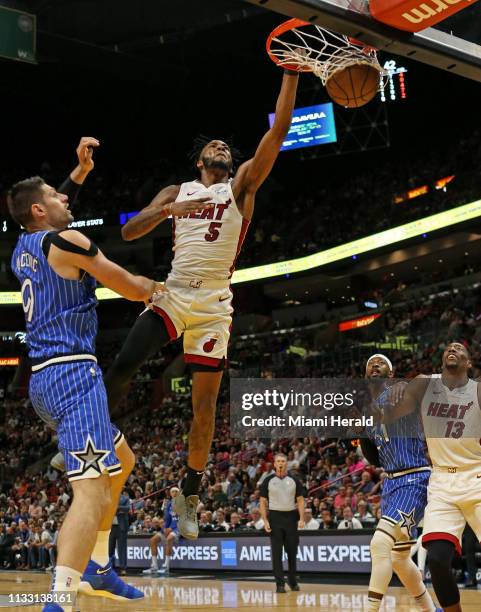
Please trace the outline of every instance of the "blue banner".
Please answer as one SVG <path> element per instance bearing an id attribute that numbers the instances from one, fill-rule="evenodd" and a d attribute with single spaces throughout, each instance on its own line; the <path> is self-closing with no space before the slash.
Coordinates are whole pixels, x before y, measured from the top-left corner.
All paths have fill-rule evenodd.
<path id="1" fill-rule="evenodd" d="M 264 533 L 246 532 L 241 535 L 228 533 L 211 533 L 202 535 L 195 541 L 181 539 L 173 547 L 171 569 L 199 569 L 248 571 L 257 570 L 271 572 L 272 566 L 270 538 Z M 299 572 L 334 572 L 369 573 L 371 569 L 371 562 L 369 545 L 374 530 L 367 529 L 353 531 L 348 529 L 335 531 L 301 531 L 297 556 Z M 129 535 L 127 545 L 127 564 L 129 568 L 143 569 L 150 566 L 151 555 L 149 542 L 151 535 Z M 158 557 L 160 565 L 164 559 L 164 551 L 163 544 L 159 544 Z"/>
<path id="2" fill-rule="evenodd" d="M 281 149 L 282 151 L 336 142 L 337 138 L 333 104 L 327 103 L 308 107 L 300 108 L 294 110 L 290 129 Z M 269 114 L 269 121 L 271 128 L 274 122 L 275 113 Z"/>

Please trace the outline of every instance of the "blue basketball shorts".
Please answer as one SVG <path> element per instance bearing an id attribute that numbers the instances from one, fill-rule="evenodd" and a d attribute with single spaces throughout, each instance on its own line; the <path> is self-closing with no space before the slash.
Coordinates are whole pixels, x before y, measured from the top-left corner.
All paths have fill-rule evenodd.
<path id="1" fill-rule="evenodd" d="M 425 471 L 412 473 L 390 479 L 386 479 L 382 490 L 381 503 L 381 508 L 382 518 L 395 525 L 399 525 L 405 536 L 407 538 L 404 543 L 417 541 L 417 527 L 424 515 L 425 508 L 427 504 L 427 489 L 431 473 L 429 469 Z"/>
<path id="2" fill-rule="evenodd" d="M 112 475 L 122 472 L 120 462 L 114 450 L 123 442 L 123 434 L 111 423 L 108 408 L 107 397 L 101 370 L 95 361 L 76 361 L 67 363 L 51 365 L 31 375 L 29 393 L 34 409 L 41 419 L 57 432 L 59 449 L 63 452 L 67 475 L 71 481 L 87 478 L 95 478 L 106 472 Z"/>

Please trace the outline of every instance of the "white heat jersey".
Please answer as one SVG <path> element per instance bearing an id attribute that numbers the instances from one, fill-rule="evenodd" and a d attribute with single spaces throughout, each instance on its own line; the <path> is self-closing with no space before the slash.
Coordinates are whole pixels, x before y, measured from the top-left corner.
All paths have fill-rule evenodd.
<path id="1" fill-rule="evenodd" d="M 429 383 L 421 403 L 421 414 L 429 453 L 433 466 L 437 467 L 476 468 L 481 469 L 481 414 L 477 390 L 478 383 L 470 379 L 465 386 L 451 390 L 442 383 L 441 374 L 431 375 Z"/>
<path id="2" fill-rule="evenodd" d="M 232 275 L 249 223 L 240 213 L 235 201 L 230 182 L 215 184 L 207 188 L 199 181 L 182 183 L 176 201 L 196 200 L 202 197 L 210 197 L 216 207 L 173 219 L 173 245 L 174 256 L 170 278 L 228 280 Z"/>

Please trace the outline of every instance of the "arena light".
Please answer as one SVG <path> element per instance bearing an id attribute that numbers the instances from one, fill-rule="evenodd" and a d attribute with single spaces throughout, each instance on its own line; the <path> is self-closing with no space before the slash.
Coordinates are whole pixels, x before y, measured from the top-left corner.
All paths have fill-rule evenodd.
<path id="1" fill-rule="evenodd" d="M 0 357 L 0 367 L 17 366 L 18 366 L 20 361 L 18 357 Z"/>
<path id="2" fill-rule="evenodd" d="M 349 258 L 403 241 L 470 220 L 481 216 L 481 199 L 462 206 L 430 216 L 369 236 L 300 258 L 238 270 L 234 274 L 232 281 L 233 284 L 268 278 L 305 271 Z"/>
<path id="3" fill-rule="evenodd" d="M 451 175 L 449 176 L 439 180 L 435 183 L 435 189 L 438 190 L 445 189 L 446 186 L 455 179 L 455 175 Z"/>
<path id="4" fill-rule="evenodd" d="M 20 292 L 14 292 L 0 292 L 0 305 L 8 305 L 21 304 L 21 296 Z M 102 300 L 115 299 L 122 298 L 117 293 L 107 288 L 102 287 L 96 289 L 96 296 L 98 300 Z"/>
<path id="5" fill-rule="evenodd" d="M 350 330 L 357 329 L 371 325 L 374 321 L 380 317 L 380 313 L 376 313 L 376 314 L 364 316 L 342 322 L 338 324 L 338 332 L 345 332 Z"/>
<path id="6" fill-rule="evenodd" d="M 357 259 L 358 255 L 420 236 L 425 237 L 430 232 L 449 227 L 481 216 L 481 199 L 468 204 L 414 221 L 391 229 L 300 258 L 237 270 L 233 275 L 232 284 L 242 283 L 306 271 L 349 258 Z M 0 305 L 21 304 L 20 292 L 0 292 Z M 114 299 L 121 297 L 110 289 L 100 288 L 96 291 L 98 300 Z"/>

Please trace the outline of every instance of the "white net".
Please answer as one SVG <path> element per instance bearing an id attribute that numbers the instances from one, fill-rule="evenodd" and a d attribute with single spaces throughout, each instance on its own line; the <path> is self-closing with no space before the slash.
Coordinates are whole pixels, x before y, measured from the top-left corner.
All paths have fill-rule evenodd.
<path id="1" fill-rule="evenodd" d="M 302 71 L 311 71 L 322 80 L 323 85 L 337 72 L 349 66 L 362 64 L 371 66 L 377 69 L 380 75 L 380 86 L 382 86 L 383 69 L 379 63 L 376 50 L 354 42 L 346 36 L 327 30 L 319 25 L 305 24 L 290 29 L 273 37 L 270 41 L 269 56 L 281 66 L 290 67 Z"/>

